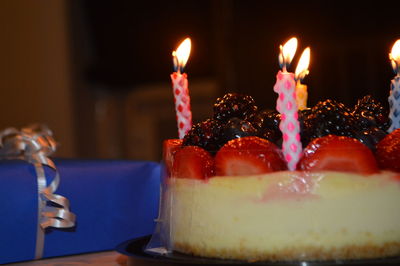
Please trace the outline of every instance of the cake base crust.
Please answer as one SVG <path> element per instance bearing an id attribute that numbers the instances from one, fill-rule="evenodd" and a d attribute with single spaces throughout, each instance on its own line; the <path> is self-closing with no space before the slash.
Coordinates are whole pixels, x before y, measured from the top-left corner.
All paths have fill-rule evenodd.
<path id="1" fill-rule="evenodd" d="M 400 242 L 389 242 L 382 245 L 366 245 L 360 246 L 352 245 L 328 249 L 322 247 L 310 246 L 287 248 L 270 252 L 263 250 L 246 249 L 246 247 L 240 247 L 231 250 L 225 249 L 209 249 L 198 246 L 193 246 L 183 243 L 175 243 L 175 250 L 186 254 L 190 254 L 196 256 L 212 258 L 242 260 L 251 262 L 258 261 L 297 261 L 301 260 L 312 261 L 341 260 L 347 260 L 368 259 L 392 257 L 400 255 Z"/>

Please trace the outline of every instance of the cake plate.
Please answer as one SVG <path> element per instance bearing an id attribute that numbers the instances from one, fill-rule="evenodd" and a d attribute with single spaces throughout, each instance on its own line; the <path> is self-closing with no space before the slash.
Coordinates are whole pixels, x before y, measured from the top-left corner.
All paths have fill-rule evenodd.
<path id="1" fill-rule="evenodd" d="M 370 266 L 375 265 L 400 265 L 400 257 L 387 258 L 383 259 L 355 260 L 322 261 L 290 261 L 268 262 L 251 262 L 230 260 L 214 259 L 197 257 L 178 253 L 174 253 L 166 255 L 158 255 L 146 253 L 144 250 L 151 237 L 152 236 L 144 236 L 146 237 L 137 238 L 123 242 L 115 248 L 118 252 L 128 256 L 128 265 L 143 266 L 158 266 L 189 265 L 187 266 L 196 265 L 212 265 L 216 266 L 219 265 L 223 266 L 230 265 L 253 265 L 276 266 L 309 266 L 352 265 L 366 265 Z"/>

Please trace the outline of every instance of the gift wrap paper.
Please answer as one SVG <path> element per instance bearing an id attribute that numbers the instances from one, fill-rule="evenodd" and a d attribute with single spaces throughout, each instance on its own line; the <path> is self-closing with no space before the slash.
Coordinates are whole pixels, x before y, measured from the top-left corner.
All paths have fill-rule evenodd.
<path id="1" fill-rule="evenodd" d="M 76 226 L 68 229 L 58 229 L 50 228 L 46 229 L 43 257 L 59 256 L 114 249 L 119 243 L 133 238 L 151 234 L 153 231 L 158 211 L 160 176 L 160 165 L 153 162 L 144 162 L 101 160 L 54 160 L 61 177 L 61 181 L 56 193 L 64 196 L 69 199 L 71 211 L 76 214 Z M 1 160 L 0 165 L 0 263 L 6 263 L 34 259 L 36 239 L 38 196 L 35 170 L 33 165 L 23 161 L 13 160 Z M 51 176 L 51 171 L 46 171 L 47 176 Z"/>

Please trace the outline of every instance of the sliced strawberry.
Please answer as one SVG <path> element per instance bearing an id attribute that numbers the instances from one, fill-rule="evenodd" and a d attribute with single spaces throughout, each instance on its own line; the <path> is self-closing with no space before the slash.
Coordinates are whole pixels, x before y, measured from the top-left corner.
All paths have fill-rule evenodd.
<path id="1" fill-rule="evenodd" d="M 377 144 L 376 157 L 380 168 L 395 171 L 400 173 L 400 129 L 397 129 L 392 132 L 386 136 Z"/>
<path id="2" fill-rule="evenodd" d="M 163 159 L 167 173 L 167 175 L 170 175 L 172 167 L 173 159 L 175 154 L 182 146 L 182 140 L 180 139 L 168 139 L 163 141 Z"/>
<path id="3" fill-rule="evenodd" d="M 371 150 L 366 146 L 357 140 L 349 137 L 332 135 L 328 135 L 320 138 L 317 138 L 310 142 L 303 152 L 303 156 L 298 165 L 298 169 L 303 170 L 310 170 L 314 171 L 325 170 L 348 172 L 352 172 L 364 174 L 371 174 L 378 171 L 377 163 Z"/>
<path id="4" fill-rule="evenodd" d="M 214 161 L 211 155 L 205 150 L 197 146 L 186 146 L 176 152 L 173 163 L 172 170 L 172 177 L 180 178 L 199 179 L 205 179 L 213 176 L 214 172 Z"/>
<path id="5" fill-rule="evenodd" d="M 286 164 L 281 155 L 280 151 L 276 145 L 269 141 L 258 137 L 251 136 L 249 137 L 245 137 L 234 139 L 225 144 L 217 153 L 215 159 L 216 176 L 235 176 L 260 174 L 287 169 Z"/>

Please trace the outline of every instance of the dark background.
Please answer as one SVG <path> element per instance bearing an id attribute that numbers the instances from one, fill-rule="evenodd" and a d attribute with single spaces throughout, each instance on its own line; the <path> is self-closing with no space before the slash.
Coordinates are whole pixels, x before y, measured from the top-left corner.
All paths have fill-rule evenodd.
<path id="1" fill-rule="evenodd" d="M 390 81 L 394 75 L 387 55 L 395 41 L 400 38 L 399 18 L 400 2 L 372 1 L 305 1 L 201 0 L 138 1 L 128 0 L 3 0 L 0 4 L 0 128 L 21 127 L 34 123 L 48 124 L 58 143 L 57 156 L 80 158 L 117 158 L 141 160 L 160 160 L 163 139 L 177 137 L 174 106 L 169 75 L 173 70 L 171 53 L 185 37 L 190 36 L 192 40 L 192 50 L 187 67 L 194 123 L 203 120 L 211 115 L 213 103 L 217 97 L 231 91 L 252 95 L 261 109 L 275 108 L 277 95 L 273 91 L 275 76 L 279 69 L 278 60 L 279 46 L 295 35 L 299 40 L 299 47 L 290 70 L 294 71 L 302 51 L 308 46 L 312 47 L 310 73 L 303 82 L 308 85 L 309 98 L 308 105 L 312 106 L 321 100 L 332 98 L 351 106 L 363 95 L 370 94 L 387 106 Z"/>
<path id="2" fill-rule="evenodd" d="M 355 103 L 356 99 L 366 94 L 370 94 L 386 103 L 390 80 L 393 76 L 388 57 L 391 46 L 397 38 L 400 38 L 399 19 L 396 13 L 400 4 L 387 3 L 376 1 L 351 1 L 347 3 L 339 1 L 245 1 L 236 0 L 204 1 L 107 1 L 85 0 L 75 4 L 73 11 L 81 11 L 81 21 L 85 28 L 92 57 L 85 68 L 84 74 L 88 81 L 105 85 L 113 90 L 129 90 L 142 83 L 166 80 L 172 69 L 171 52 L 187 35 L 192 38 L 193 48 L 186 70 L 190 78 L 209 76 L 217 79 L 221 89 L 221 94 L 227 91 L 236 91 L 252 95 L 261 106 L 273 107 L 275 103 L 275 96 L 272 90 L 278 68 L 278 58 L 279 46 L 294 35 L 299 38 L 299 46 L 291 69 L 293 72 L 303 49 L 311 46 L 311 57 L 310 74 L 304 81 L 309 87 L 309 105 L 314 105 L 317 101 L 329 98 L 334 98 L 350 105 Z"/>

